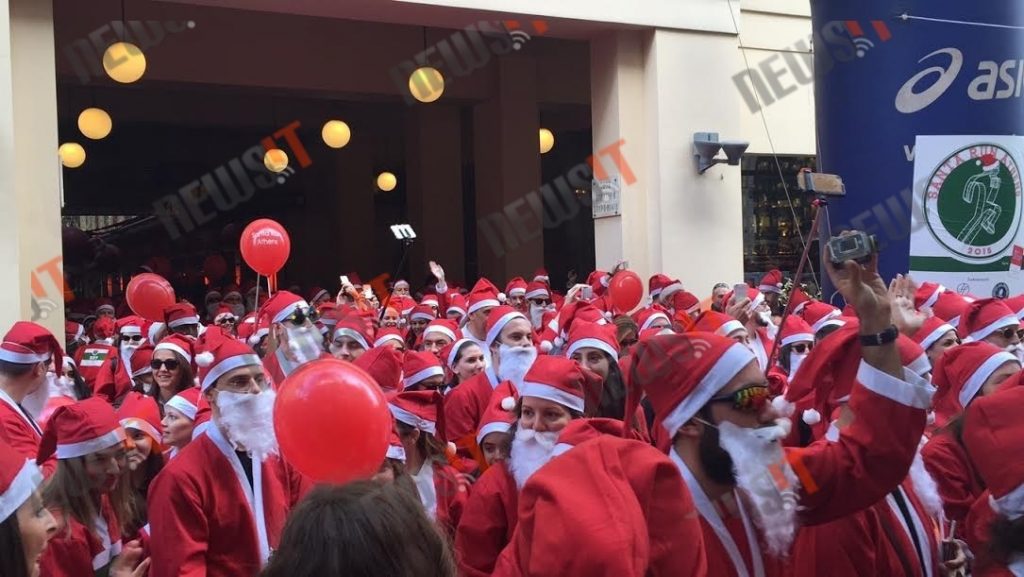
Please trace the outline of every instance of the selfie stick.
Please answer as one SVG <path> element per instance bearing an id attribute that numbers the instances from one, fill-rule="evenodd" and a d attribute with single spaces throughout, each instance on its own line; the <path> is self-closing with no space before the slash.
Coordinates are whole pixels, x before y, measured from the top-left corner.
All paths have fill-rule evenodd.
<path id="1" fill-rule="evenodd" d="M 403 252 L 396 270 L 392 278 L 397 280 L 407 258 L 409 250 L 414 242 L 414 238 L 403 238 Z M 390 302 L 393 290 L 388 293 L 381 307 L 378 320 L 382 321 L 387 308 Z"/>
<path id="2" fill-rule="evenodd" d="M 827 209 L 828 204 L 824 196 L 818 195 L 816 199 L 812 202 L 812 206 L 817 207 L 811 226 L 807 241 L 804 245 L 804 249 L 795 274 L 794 284 L 794 288 L 798 288 L 804 267 L 809 258 L 809 250 L 811 245 L 817 237 L 820 217 L 824 214 L 824 219 L 828 220 Z M 780 339 L 776 338 L 773 342 L 772 350 L 768 357 L 767 366 L 765 370 L 766 377 L 778 352 Z M 792 289 L 779 324 L 780 335 L 786 319 L 791 312 L 793 306 L 792 299 Z"/>

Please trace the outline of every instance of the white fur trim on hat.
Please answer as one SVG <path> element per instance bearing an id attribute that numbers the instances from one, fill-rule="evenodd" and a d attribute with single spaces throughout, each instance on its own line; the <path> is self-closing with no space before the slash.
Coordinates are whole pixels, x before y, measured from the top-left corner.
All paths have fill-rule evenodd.
<path id="1" fill-rule="evenodd" d="M 778 286 L 774 285 L 760 284 L 757 289 L 763 293 L 771 292 L 772 293 L 781 294 L 782 290 Z"/>
<path id="2" fill-rule="evenodd" d="M 365 351 L 371 348 L 363 335 L 353 329 L 346 327 L 338 327 L 333 333 L 332 341 L 340 336 L 345 336 L 350 338 L 360 344 Z"/>
<path id="3" fill-rule="evenodd" d="M 501 302 L 496 299 L 485 299 L 468 306 L 466 313 L 469 314 L 486 307 L 493 307 L 500 306 Z"/>
<path id="4" fill-rule="evenodd" d="M 293 314 L 296 308 L 309 309 L 309 304 L 304 300 L 300 299 L 292 303 L 284 306 L 282 310 L 277 313 L 271 320 L 272 323 L 280 323 Z"/>
<path id="5" fill-rule="evenodd" d="M 432 333 L 439 333 L 449 338 L 450 340 L 455 341 L 456 337 L 455 333 L 448 328 L 442 325 L 435 325 L 433 326 L 429 326 L 425 329 L 423 334 L 425 339 L 427 334 Z"/>
<path id="6" fill-rule="evenodd" d="M 126 440 L 126 436 L 124 430 L 119 425 L 117 428 L 102 435 L 88 440 L 75 443 L 63 444 L 58 443 L 56 449 L 56 456 L 58 460 L 80 457 L 106 449 Z"/>
<path id="7" fill-rule="evenodd" d="M 203 378 L 201 384 L 201 389 L 204 391 L 210 387 L 222 376 L 228 372 L 241 367 L 253 365 L 262 366 L 260 359 L 256 354 L 243 354 L 229 357 L 214 366 Z"/>
<path id="8" fill-rule="evenodd" d="M 794 343 L 804 341 L 814 343 L 814 335 L 810 333 L 794 333 L 796 334 L 789 335 L 781 340 L 780 346 L 785 346 Z"/>
<path id="9" fill-rule="evenodd" d="M 1000 328 L 1010 326 L 1017 326 L 1019 329 L 1020 323 L 1015 314 L 1003 317 L 969 334 L 963 342 L 980 341 Z"/>
<path id="10" fill-rule="evenodd" d="M 664 300 L 671 296 L 671 295 L 684 290 L 684 288 L 681 282 L 676 281 L 662 288 L 658 297 L 660 300 Z"/>
<path id="11" fill-rule="evenodd" d="M 593 338 L 584 338 L 571 343 L 566 351 L 565 356 L 571 358 L 574 353 L 581 348 L 594 348 L 602 351 L 609 355 L 612 359 L 617 359 L 618 354 L 611 345 L 599 339 Z"/>
<path id="12" fill-rule="evenodd" d="M 387 406 L 396 420 L 405 424 L 416 428 L 432 435 L 436 435 L 436 423 L 423 419 L 412 413 L 393 404 Z"/>
<path id="13" fill-rule="evenodd" d="M 918 375 L 923 377 L 932 371 L 931 363 L 926 354 L 922 353 L 921 355 L 905 366 Z"/>
<path id="14" fill-rule="evenodd" d="M 125 325 L 120 329 L 119 334 L 131 336 L 138 335 L 142 335 L 141 327 L 134 325 Z"/>
<path id="15" fill-rule="evenodd" d="M 531 299 L 535 299 L 541 297 L 546 297 L 550 298 L 550 293 L 547 288 L 538 288 L 533 290 L 526 293 L 524 298 Z"/>
<path id="16" fill-rule="evenodd" d="M 200 323 L 199 322 L 199 316 L 190 316 L 188 317 L 184 317 L 168 322 L 167 325 L 170 328 L 176 328 L 180 326 L 196 324 Z"/>
<path id="17" fill-rule="evenodd" d="M 401 335 L 395 334 L 386 334 L 381 336 L 374 341 L 374 347 L 381 346 L 390 340 L 394 340 L 400 342 L 404 344 L 404 340 L 402 339 Z"/>
<path id="18" fill-rule="evenodd" d="M 934 305 L 940 295 L 947 290 L 942 284 L 936 286 L 936 288 L 922 304 L 920 308 L 931 307 Z"/>
<path id="19" fill-rule="evenodd" d="M 690 394 L 683 399 L 663 420 L 662 424 L 670 438 L 674 437 L 679 428 L 687 422 L 737 374 L 751 362 L 757 362 L 754 354 L 745 346 L 734 342 L 715 363 Z"/>
<path id="20" fill-rule="evenodd" d="M 650 326 L 655 320 L 662 319 L 671 323 L 671 319 L 664 313 L 659 311 L 650 315 L 639 328 L 639 331 L 642 331 L 650 327 Z"/>
<path id="21" fill-rule="evenodd" d="M 1014 362 L 1020 365 L 1020 361 L 1012 354 L 1006 351 L 1002 351 L 990 357 L 977 368 L 964 384 L 959 394 L 958 399 L 962 407 L 966 408 L 970 402 L 980 390 L 985 381 L 1002 365 L 1009 362 Z"/>
<path id="22" fill-rule="evenodd" d="M 584 410 L 584 397 L 578 396 L 553 386 L 543 383 L 525 381 L 519 391 L 521 397 L 531 397 L 543 399 L 562 405 L 572 410 L 582 413 Z"/>
<path id="23" fill-rule="evenodd" d="M 841 316 L 841 312 L 837 310 L 834 310 L 816 321 L 811 326 L 812 330 L 816 333 L 825 327 L 836 323 L 839 326 L 843 326 L 845 322 L 837 319 L 837 317 Z"/>
<path id="24" fill-rule="evenodd" d="M 42 484 L 43 475 L 33 459 L 27 459 L 4 493 L 0 494 L 0 518 L 5 520 L 15 513 L 31 496 L 36 489 Z"/>
<path id="25" fill-rule="evenodd" d="M 192 364 L 193 357 L 186 350 L 174 343 L 170 342 L 160 342 L 154 348 L 154 353 L 163 350 L 168 350 L 176 353 L 185 359 L 188 363 Z"/>
<path id="26" fill-rule="evenodd" d="M 180 396 L 176 395 L 165 403 L 165 408 L 170 407 L 175 409 L 190 420 L 194 421 L 198 412 L 198 407 Z"/>
<path id="27" fill-rule="evenodd" d="M 406 461 L 406 454 L 403 446 L 397 445 L 389 445 L 386 454 L 386 458 L 397 460 L 404 462 Z"/>
<path id="28" fill-rule="evenodd" d="M 1011 491 L 1002 497 L 996 498 L 990 494 L 990 503 L 995 511 L 1010 519 L 1012 521 L 1024 516 L 1024 484 L 1021 484 Z"/>
<path id="29" fill-rule="evenodd" d="M 121 426 L 126 429 L 135 429 L 147 434 L 155 441 L 160 442 L 162 435 L 153 425 L 143 419 L 132 417 L 128 418 L 122 419 L 120 421 Z"/>
<path id="30" fill-rule="evenodd" d="M 508 433 L 511 428 L 511 424 L 509 423 L 498 421 L 486 423 L 479 429 L 476 436 L 477 444 L 482 445 L 484 438 L 489 434 L 497 432 L 504 433 Z"/>
<path id="31" fill-rule="evenodd" d="M 726 322 L 715 331 L 716 334 L 727 337 L 732 333 L 738 330 L 745 328 L 744 325 L 735 319 L 731 319 Z"/>
<path id="32" fill-rule="evenodd" d="M 921 347 L 927 351 L 930 347 L 944 335 L 951 331 L 957 331 L 954 327 L 948 324 L 942 324 L 922 339 L 920 343 Z"/>
<path id="33" fill-rule="evenodd" d="M 485 342 L 489 345 L 495 341 L 499 336 L 504 327 L 512 320 L 516 318 L 520 318 L 528 321 L 525 315 L 517 311 L 507 313 L 499 319 L 497 321 L 486 334 Z"/>
<path id="34" fill-rule="evenodd" d="M 439 366 L 431 366 L 417 372 L 404 378 L 403 381 L 405 388 L 410 388 L 428 378 L 435 376 L 444 376 L 444 369 Z"/>

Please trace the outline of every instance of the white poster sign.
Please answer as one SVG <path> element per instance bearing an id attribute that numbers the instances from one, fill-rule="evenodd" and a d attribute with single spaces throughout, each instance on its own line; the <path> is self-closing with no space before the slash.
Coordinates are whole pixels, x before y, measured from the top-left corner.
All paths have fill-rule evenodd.
<path id="1" fill-rule="evenodd" d="M 592 183 L 592 215 L 594 219 L 616 216 L 621 214 L 620 200 L 621 188 L 621 181 L 619 175 L 613 175 L 611 178 L 602 180 L 594 180 Z"/>
<path id="2" fill-rule="evenodd" d="M 916 140 L 914 172 L 914 188 L 910 251 L 910 269 L 916 280 L 937 282 L 961 294 L 969 294 L 979 297 L 1003 297 L 1024 292 L 1024 277 L 1020 273 L 1024 255 L 1024 242 L 1021 169 L 1023 165 L 1024 137 L 1008 136 L 918 136 Z"/>

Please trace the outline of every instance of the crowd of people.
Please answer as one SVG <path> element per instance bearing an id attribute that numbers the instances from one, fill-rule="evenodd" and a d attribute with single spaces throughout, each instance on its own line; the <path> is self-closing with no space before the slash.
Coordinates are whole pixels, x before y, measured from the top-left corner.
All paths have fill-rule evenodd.
<path id="1" fill-rule="evenodd" d="M 846 262 L 825 269 L 847 305 L 843 310 L 809 296 L 798 286 L 783 294 L 783 274 L 773 270 L 756 286 L 716 285 L 705 302 L 668 275 L 651 276 L 647 300 L 630 313 L 616 310 L 608 290 L 614 271 L 596 271 L 560 295 L 544 271 L 499 286 L 482 277 L 467 291 L 450 285 L 441 266 L 429 263 L 435 284 L 414 292 L 408 282 L 397 281 L 386 296 L 349 281 L 335 296 L 320 288 L 243 295 L 236 285 L 209 291 L 200 309 L 185 301 L 164 308 L 162 320 L 140 318 L 104 299 L 87 319 L 67 322 L 63 343 L 40 325 L 22 320 L 7 330 L 0 350 L 0 576 L 425 576 L 903 576 L 1024 576 L 1024 389 L 1022 381 L 1024 298 L 976 298 L 900 275 L 887 284 L 876 271 L 877 254 L 870 263 Z M 332 356 L 363 368 L 385 395 L 393 420 L 390 444 L 374 477 L 338 486 L 315 483 L 292 466 L 278 449 L 274 425 L 275 392 L 299 366 Z"/>

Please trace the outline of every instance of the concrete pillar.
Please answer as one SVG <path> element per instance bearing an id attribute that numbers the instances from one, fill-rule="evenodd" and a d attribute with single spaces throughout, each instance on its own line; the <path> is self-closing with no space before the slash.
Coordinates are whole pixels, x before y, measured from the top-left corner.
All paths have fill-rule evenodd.
<path id="1" fill-rule="evenodd" d="M 498 86 L 491 97 L 476 106 L 473 114 L 477 233 L 477 259 L 479 275 L 500 283 L 517 275 L 526 276 L 543 264 L 543 232 L 541 217 L 527 202 L 526 195 L 540 186 L 539 132 L 539 113 L 537 108 L 535 62 L 527 58 L 506 57 L 495 63 Z"/>
<path id="2" fill-rule="evenodd" d="M 0 289 L 0 330 L 6 331 L 14 321 L 34 319 L 47 327 L 63 342 L 64 305 L 60 219 L 60 195 L 55 76 L 54 37 L 52 3 L 33 0 L 0 0 L 0 207 Z M 86 149 L 88 163 L 89 146 L 84 137 L 78 140 Z M 33 301 L 37 312 L 33 314 Z"/>
<path id="3" fill-rule="evenodd" d="M 591 41 L 592 106 L 595 161 L 608 176 L 619 174 L 622 184 L 622 216 L 595 220 L 596 263 L 599 268 L 608 268 L 624 258 L 644 280 L 658 271 L 681 280 L 686 288 L 701 297 L 708 296 L 714 282 L 735 282 L 742 279 L 742 223 L 739 167 L 717 166 L 700 176 L 693 154 L 692 140 L 694 132 L 719 132 L 723 139 L 738 138 L 741 132 L 739 109 L 741 102 L 730 77 L 743 67 L 734 36 L 657 29 L 653 31 L 621 32 Z M 621 158 L 600 152 L 620 142 Z"/>
<path id="4" fill-rule="evenodd" d="M 420 271 L 411 275 L 418 282 L 429 273 L 426 265 L 429 260 L 437 260 L 446 269 L 446 276 L 453 280 L 465 280 L 465 249 L 463 236 L 462 155 L 460 107 L 438 103 L 414 107 L 407 117 L 406 130 L 406 165 L 408 218 L 419 236 L 409 256 L 413 269 Z"/>

